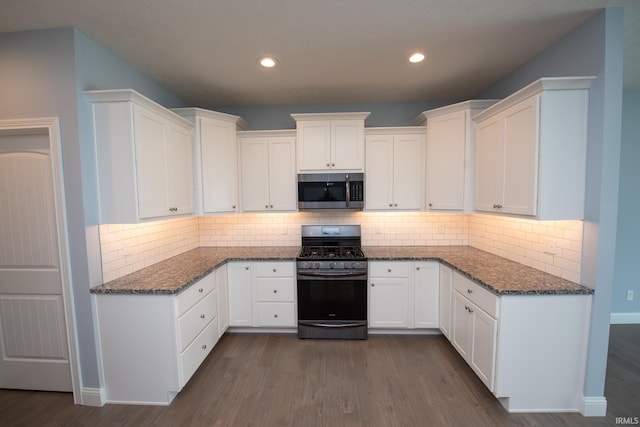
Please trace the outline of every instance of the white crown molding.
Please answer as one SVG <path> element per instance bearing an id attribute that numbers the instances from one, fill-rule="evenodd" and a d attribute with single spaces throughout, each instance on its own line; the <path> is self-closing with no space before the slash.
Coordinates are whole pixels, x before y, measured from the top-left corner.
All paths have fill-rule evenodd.
<path id="1" fill-rule="evenodd" d="M 247 130 L 248 126 L 247 122 L 242 117 L 230 114 L 210 110 L 194 107 L 188 107 L 186 108 L 175 108 L 170 110 L 183 117 L 186 118 L 193 122 L 194 122 L 197 117 L 209 118 L 228 122 L 235 123 L 237 130 Z"/>

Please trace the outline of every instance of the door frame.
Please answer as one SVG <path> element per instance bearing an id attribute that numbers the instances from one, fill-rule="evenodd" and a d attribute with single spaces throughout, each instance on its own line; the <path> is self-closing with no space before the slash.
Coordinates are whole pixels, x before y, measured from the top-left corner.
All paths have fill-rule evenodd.
<path id="1" fill-rule="evenodd" d="M 58 247 L 60 271 L 62 283 L 62 292 L 70 370 L 74 400 L 74 404 L 82 404 L 82 390 L 80 372 L 78 361 L 79 359 L 75 309 L 70 272 L 70 260 L 64 187 L 63 182 L 63 174 L 61 140 L 59 117 L 45 117 L 43 118 L 33 118 L 0 120 L 0 135 L 25 134 L 42 134 L 47 133 L 49 141 L 49 154 L 51 165 L 56 219 L 56 227 L 58 235 Z"/>

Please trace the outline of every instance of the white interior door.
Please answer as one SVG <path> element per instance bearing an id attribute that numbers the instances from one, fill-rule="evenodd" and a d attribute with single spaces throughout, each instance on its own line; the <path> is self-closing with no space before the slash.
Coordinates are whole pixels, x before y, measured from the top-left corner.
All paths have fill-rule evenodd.
<path id="1" fill-rule="evenodd" d="M 60 249 L 58 238 L 57 214 L 48 133 L 37 134 L 0 134 L 0 387 L 37 390 L 72 391 L 72 384 L 66 328 Z"/>

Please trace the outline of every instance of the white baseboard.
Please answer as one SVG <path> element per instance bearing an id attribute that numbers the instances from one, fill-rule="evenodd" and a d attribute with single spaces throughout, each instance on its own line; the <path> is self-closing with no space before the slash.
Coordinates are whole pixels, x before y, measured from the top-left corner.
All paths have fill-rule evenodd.
<path id="1" fill-rule="evenodd" d="M 582 396 L 580 412 L 583 416 L 588 417 L 602 417 L 606 416 L 607 404 L 605 396 L 595 397 Z"/>
<path id="2" fill-rule="evenodd" d="M 82 389 L 81 400 L 81 405 L 87 406 L 102 407 L 106 403 L 103 394 L 103 388 L 88 388 L 86 387 Z"/>
<path id="3" fill-rule="evenodd" d="M 640 312 L 630 312 L 626 313 L 611 313 L 610 324 L 640 324 Z"/>

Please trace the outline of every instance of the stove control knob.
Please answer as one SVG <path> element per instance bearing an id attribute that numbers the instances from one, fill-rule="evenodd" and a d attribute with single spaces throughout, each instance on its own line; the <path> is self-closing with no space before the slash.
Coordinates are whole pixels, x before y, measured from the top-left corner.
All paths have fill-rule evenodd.
<path id="1" fill-rule="evenodd" d="M 321 263 L 317 262 L 313 265 L 313 268 L 318 269 L 320 268 L 320 264 Z"/>
<path id="2" fill-rule="evenodd" d="M 329 264 L 329 268 L 332 269 L 334 269 L 336 267 L 336 263 L 333 263 L 333 262 Z"/>
<path id="3" fill-rule="evenodd" d="M 352 268 L 352 264 L 350 263 L 345 262 L 344 264 L 344 268 L 347 269 L 348 269 Z"/>

